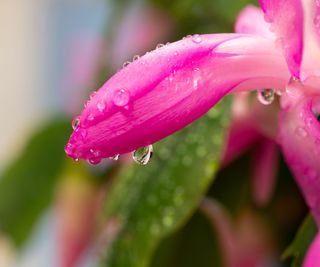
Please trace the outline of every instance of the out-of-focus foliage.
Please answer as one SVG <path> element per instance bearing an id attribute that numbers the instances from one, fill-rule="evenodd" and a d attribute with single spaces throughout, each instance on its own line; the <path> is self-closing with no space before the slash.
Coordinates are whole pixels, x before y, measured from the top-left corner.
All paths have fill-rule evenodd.
<path id="1" fill-rule="evenodd" d="M 304 257 L 306 253 L 308 248 L 311 243 L 317 232 L 317 228 L 315 223 L 312 217 L 310 215 L 306 217 L 306 218 L 298 232 L 294 240 L 290 246 L 286 249 L 282 256 L 283 259 L 293 258 L 291 265 L 291 267 L 298 267 L 302 266 Z"/>
<path id="2" fill-rule="evenodd" d="M 70 129 L 70 124 L 64 119 L 59 119 L 51 122 L 37 131 L 30 139 L 20 155 L 0 176 L 0 230 L 8 234 L 18 246 L 22 244 L 38 218 L 51 201 L 55 185 L 65 159 L 63 148 L 67 140 Z"/>
<path id="3" fill-rule="evenodd" d="M 230 99 L 225 99 L 215 107 L 205 116 L 183 130 L 154 145 L 155 152 L 153 160 L 147 167 L 135 166 L 128 167 L 121 172 L 106 200 L 106 206 L 105 210 L 107 225 L 109 220 L 116 224 L 115 231 L 106 243 L 102 259 L 101 266 L 138 267 L 147 266 L 154 250 L 160 241 L 182 225 L 191 215 L 214 178 L 224 144 L 224 139 L 228 122 L 230 106 Z"/>

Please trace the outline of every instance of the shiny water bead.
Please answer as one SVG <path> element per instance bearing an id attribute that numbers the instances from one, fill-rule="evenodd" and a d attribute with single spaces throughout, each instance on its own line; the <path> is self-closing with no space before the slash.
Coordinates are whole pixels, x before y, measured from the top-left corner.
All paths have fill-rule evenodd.
<path id="1" fill-rule="evenodd" d="M 100 101 L 99 103 L 98 101 L 97 108 L 100 112 L 103 112 L 105 108 L 106 107 L 104 102 L 103 101 Z"/>
<path id="2" fill-rule="evenodd" d="M 72 126 L 73 130 L 77 129 L 80 125 L 80 121 L 81 122 L 79 117 L 76 117 L 72 122 Z"/>
<path id="3" fill-rule="evenodd" d="M 94 119 L 94 116 L 91 112 L 88 116 L 88 120 L 91 121 L 95 120 Z"/>
<path id="4" fill-rule="evenodd" d="M 307 136 L 308 134 L 306 130 L 302 127 L 300 127 L 300 126 L 296 128 L 295 131 L 295 132 L 298 136 L 303 138 Z"/>
<path id="5" fill-rule="evenodd" d="M 91 100 L 94 96 L 95 96 L 97 92 L 96 91 L 92 91 L 94 92 L 91 92 L 89 96 Z"/>
<path id="6" fill-rule="evenodd" d="M 153 151 L 153 147 L 152 145 L 148 145 L 150 146 L 143 147 L 136 150 L 132 153 L 132 157 L 135 162 L 141 165 L 145 165 L 149 163 L 152 157 Z"/>
<path id="7" fill-rule="evenodd" d="M 157 45 L 156 48 L 157 49 L 164 47 L 164 44 L 161 44 L 161 43 Z"/>
<path id="8" fill-rule="evenodd" d="M 196 34 L 192 36 L 192 40 L 193 42 L 199 44 L 197 43 L 201 43 L 202 39 L 200 35 L 198 34 Z"/>
<path id="9" fill-rule="evenodd" d="M 122 107 L 128 104 L 130 99 L 130 95 L 128 91 L 124 89 L 118 89 L 115 93 L 113 97 L 113 101 L 116 106 Z"/>
<path id="10" fill-rule="evenodd" d="M 100 163 L 101 161 L 101 159 L 99 158 L 92 158 L 94 159 L 89 159 L 88 162 L 92 165 L 96 165 Z"/>
<path id="11" fill-rule="evenodd" d="M 127 61 L 123 63 L 123 68 L 124 68 L 131 64 L 131 62 Z"/>
<path id="12" fill-rule="evenodd" d="M 295 77 L 291 77 L 286 87 L 286 92 L 289 97 L 294 98 L 298 98 L 302 96 L 303 92 L 303 85 L 301 81 L 297 78 Z"/>
<path id="13" fill-rule="evenodd" d="M 94 157 L 100 157 L 101 153 L 99 150 L 93 149 L 91 147 L 90 152 Z"/>
<path id="14" fill-rule="evenodd" d="M 133 58 L 133 61 L 135 61 L 139 59 L 141 57 L 139 55 L 135 55 Z"/>
<path id="15" fill-rule="evenodd" d="M 115 161 L 119 160 L 120 156 L 120 154 L 118 154 L 114 155 L 115 156 L 108 158 Z"/>
<path id="16" fill-rule="evenodd" d="M 275 90 L 273 89 L 261 89 L 263 90 L 259 90 L 257 94 L 257 99 L 258 97 L 259 102 L 265 105 L 269 105 L 270 104 L 274 101 L 275 95 Z"/>

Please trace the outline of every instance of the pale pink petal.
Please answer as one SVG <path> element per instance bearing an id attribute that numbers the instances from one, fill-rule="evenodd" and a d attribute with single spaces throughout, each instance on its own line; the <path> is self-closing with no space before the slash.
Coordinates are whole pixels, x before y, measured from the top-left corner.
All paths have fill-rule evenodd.
<path id="1" fill-rule="evenodd" d="M 253 176 L 253 192 L 254 198 L 257 204 L 262 205 L 266 204 L 270 199 L 272 195 L 275 186 L 278 167 L 278 147 L 276 143 L 272 140 L 265 138 L 258 145 L 254 153 L 252 174 Z"/>
<path id="2" fill-rule="evenodd" d="M 244 90 L 267 87 L 283 89 L 289 76 L 283 57 L 273 46 L 273 41 L 258 36 L 235 34 L 223 34 L 221 35 L 195 35 L 163 47 L 145 55 L 117 73 L 94 95 L 80 116 L 80 120 L 66 147 L 66 153 L 73 158 L 79 158 L 97 161 L 102 157 L 108 157 L 129 152 L 141 147 L 154 143 L 184 127 L 205 113 L 225 95 L 235 90 Z"/>
<path id="3" fill-rule="evenodd" d="M 310 99 L 305 99 L 296 104 L 294 107 L 281 113 L 279 127 L 279 142 L 281 143 L 285 157 L 303 193 L 307 203 L 311 210 L 319 227 L 320 225 L 320 162 L 319 158 L 320 154 L 320 125 L 313 112 L 313 101 Z"/>
<path id="4" fill-rule="evenodd" d="M 320 233 L 318 233 L 308 250 L 307 254 L 304 260 L 303 267 L 319 267 L 320 265 Z"/>
<path id="5" fill-rule="evenodd" d="M 275 33 L 277 37 L 276 41 L 278 45 L 280 45 L 283 51 L 288 64 L 289 70 L 293 76 L 299 78 L 300 76 L 300 65 L 302 60 L 303 46 L 303 21 L 304 17 L 303 14 L 303 10 L 301 0 L 260 0 L 261 6 L 265 14 L 265 18 L 267 22 L 271 23 L 271 28 Z"/>
<path id="6" fill-rule="evenodd" d="M 260 35 L 264 36 L 268 38 L 275 38 L 275 37 L 274 33 L 270 31 L 270 24 L 265 21 L 263 11 L 259 8 L 253 5 L 248 5 L 240 12 L 237 18 L 235 25 L 235 32 L 238 33 L 247 33 Z"/>

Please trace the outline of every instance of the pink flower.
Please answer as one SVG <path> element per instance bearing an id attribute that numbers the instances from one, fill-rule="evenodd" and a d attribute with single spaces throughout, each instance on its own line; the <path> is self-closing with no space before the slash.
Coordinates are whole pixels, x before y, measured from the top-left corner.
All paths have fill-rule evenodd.
<path id="1" fill-rule="evenodd" d="M 247 9 L 238 20 L 236 28 L 246 33 L 199 35 L 194 35 L 169 45 L 163 46 L 141 57 L 117 73 L 102 86 L 87 104 L 75 124 L 75 129 L 65 150 L 68 155 L 75 159 L 86 159 L 93 163 L 99 162 L 101 158 L 127 153 L 158 141 L 186 126 L 204 114 L 227 94 L 243 91 L 272 88 L 281 94 L 281 109 L 279 119 L 277 140 L 315 218 L 320 227 L 320 125 L 316 116 L 320 110 L 319 100 L 320 94 L 320 39 L 320 10 L 318 1 L 282 0 L 260 0 L 261 6 L 272 31 L 268 32 L 259 11 L 254 8 Z M 269 101 L 274 91 L 260 91 L 264 101 Z M 257 21 L 253 26 L 251 21 Z"/>

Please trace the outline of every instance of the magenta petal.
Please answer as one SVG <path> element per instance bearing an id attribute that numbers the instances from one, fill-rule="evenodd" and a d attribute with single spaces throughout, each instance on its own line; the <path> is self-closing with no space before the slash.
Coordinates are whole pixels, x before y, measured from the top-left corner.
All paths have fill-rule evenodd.
<path id="1" fill-rule="evenodd" d="M 303 267 L 316 267 L 320 266 L 320 233 L 318 233 L 308 250 L 308 251 L 304 260 Z"/>
<path id="2" fill-rule="evenodd" d="M 266 21 L 272 24 L 271 28 L 275 33 L 277 37 L 276 42 L 281 45 L 288 64 L 289 69 L 292 75 L 299 78 L 300 72 L 300 65 L 302 60 L 303 46 L 303 10 L 301 0 L 260 0 L 260 4 L 265 14 Z"/>
<path id="3" fill-rule="evenodd" d="M 280 117 L 280 121 L 279 128 L 280 132 L 279 136 L 279 140 L 281 144 L 287 161 L 295 176 L 295 177 L 314 216 L 319 227 L 320 225 L 320 163 L 319 159 L 320 151 L 320 125 L 313 112 L 312 101 L 313 100 L 309 99 L 301 102 L 291 109 L 287 111 L 283 111 Z"/>
<path id="4" fill-rule="evenodd" d="M 273 46 L 273 42 L 260 36 L 233 34 L 223 34 L 221 35 L 196 35 L 158 49 L 145 55 L 117 73 L 108 81 L 100 89 L 86 106 L 79 118 L 80 120 L 66 147 L 66 153 L 73 158 L 79 158 L 97 161 L 101 158 L 129 152 L 143 146 L 151 144 L 167 136 L 184 127 L 205 113 L 225 95 L 233 90 L 239 90 L 261 88 L 283 88 L 289 76 L 282 55 Z"/>
<path id="5" fill-rule="evenodd" d="M 270 31 L 270 24 L 265 21 L 263 11 L 259 8 L 253 5 L 248 5 L 240 12 L 237 18 L 235 25 L 235 32 L 238 33 L 247 33 L 261 35 L 270 38 L 275 38 L 274 33 Z"/>
<path id="6" fill-rule="evenodd" d="M 272 140 L 266 138 L 261 141 L 256 150 L 254 154 L 253 163 L 253 190 L 254 198 L 257 204 L 262 205 L 266 204 L 270 199 L 272 195 L 275 185 L 278 166 L 278 147 L 276 143 Z"/>

